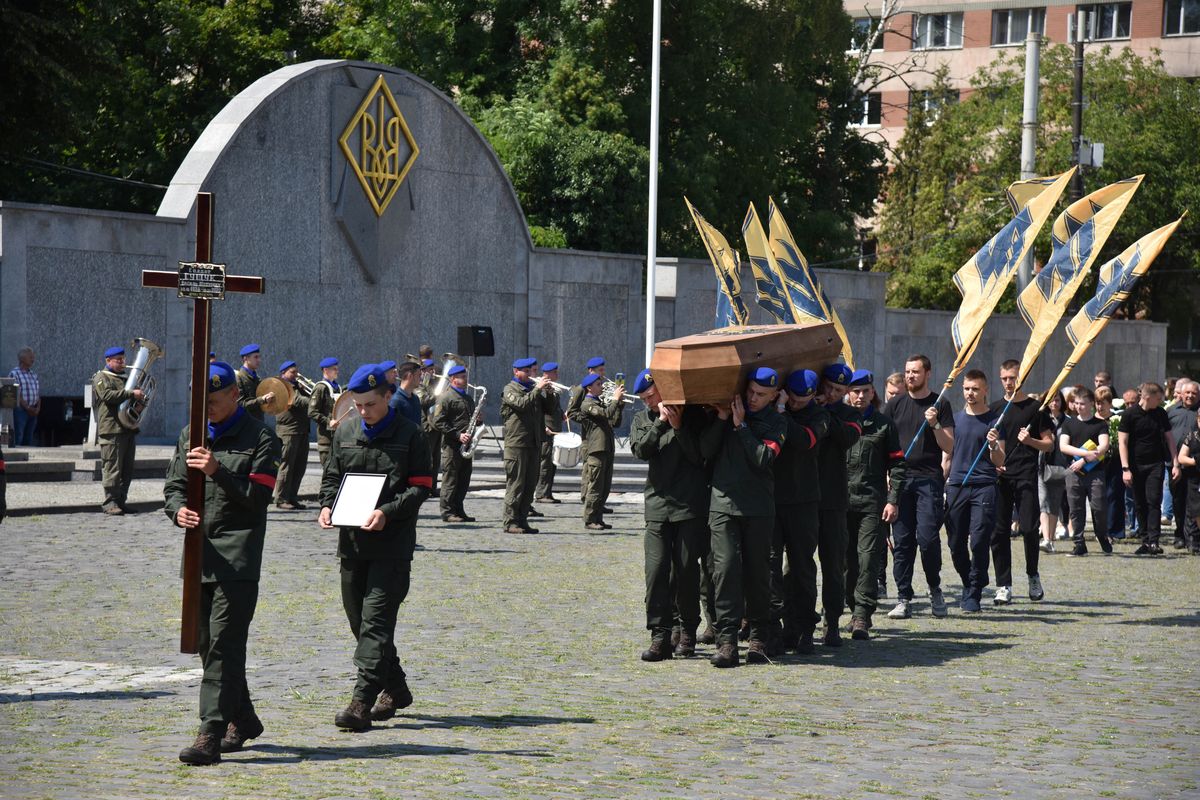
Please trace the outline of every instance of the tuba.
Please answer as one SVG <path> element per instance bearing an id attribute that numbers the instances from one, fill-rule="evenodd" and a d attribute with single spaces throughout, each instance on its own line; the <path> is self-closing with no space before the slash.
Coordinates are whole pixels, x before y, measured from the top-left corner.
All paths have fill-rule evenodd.
<path id="1" fill-rule="evenodd" d="M 449 378 L 448 373 L 451 368 L 457 365 L 466 365 L 465 359 L 460 355 L 453 353 L 443 353 L 444 362 L 436 383 L 433 389 L 434 396 L 437 397 L 449 387 Z"/>
<path id="2" fill-rule="evenodd" d="M 604 379 L 602 386 L 602 391 L 599 399 L 602 404 L 606 406 L 611 405 L 615 392 L 618 387 L 624 387 L 623 375 L 619 373 L 618 378 L 620 382 Z M 632 405 L 640 398 L 635 395 L 625 395 L 621 398 L 623 403 Z"/>
<path id="3" fill-rule="evenodd" d="M 466 432 L 470 437 L 470 441 L 461 446 L 460 453 L 465 459 L 472 459 L 476 448 L 482 436 L 484 429 L 482 421 L 483 406 L 487 396 L 487 387 L 475 387 L 468 385 L 472 389 L 478 388 L 478 397 L 476 401 L 476 408 Z"/>
<path id="4" fill-rule="evenodd" d="M 127 428 L 136 430 L 140 426 L 144 413 L 150 402 L 156 386 L 156 380 L 147 373 L 151 365 L 164 355 L 164 351 L 155 343 L 145 338 L 135 338 L 133 344 L 138 350 L 133 362 L 129 367 L 125 387 L 126 392 L 141 388 L 144 397 L 140 400 L 129 398 L 122 402 L 118 409 L 117 415 L 121 424 Z"/>
<path id="5" fill-rule="evenodd" d="M 295 379 L 295 384 L 302 397 L 311 397 L 315 389 L 316 383 L 298 372 Z"/>

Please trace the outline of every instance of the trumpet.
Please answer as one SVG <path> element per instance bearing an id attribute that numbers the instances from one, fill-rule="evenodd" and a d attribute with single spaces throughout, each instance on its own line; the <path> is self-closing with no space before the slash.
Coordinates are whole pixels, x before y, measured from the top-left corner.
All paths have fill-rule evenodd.
<path id="1" fill-rule="evenodd" d="M 311 397 L 316 385 L 314 381 L 297 372 L 295 379 L 295 384 L 301 395 L 305 397 Z"/>
<path id="2" fill-rule="evenodd" d="M 547 381 L 547 386 L 551 388 L 556 394 L 569 393 L 571 387 L 563 384 L 551 381 Z"/>

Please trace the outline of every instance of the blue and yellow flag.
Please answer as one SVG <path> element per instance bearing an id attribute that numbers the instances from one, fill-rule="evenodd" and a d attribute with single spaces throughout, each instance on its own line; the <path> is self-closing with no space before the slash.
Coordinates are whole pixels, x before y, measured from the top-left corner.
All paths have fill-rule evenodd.
<path id="1" fill-rule="evenodd" d="M 1031 330 L 1031 338 L 1022 357 L 1017 387 L 1023 384 L 1072 299 L 1145 176 L 1137 176 L 1104 187 L 1073 203 L 1058 216 L 1052 230 L 1052 253 L 1050 259 L 1018 297 L 1017 304 L 1019 312 Z"/>
<path id="2" fill-rule="evenodd" d="M 749 325 L 749 311 L 741 297 L 741 285 L 739 271 L 739 258 L 737 252 L 732 250 L 724 236 L 705 220 L 685 196 L 686 203 L 713 265 L 717 279 L 716 318 L 715 327 L 720 328 L 732 325 Z"/>
<path id="3" fill-rule="evenodd" d="M 853 353 L 848 337 L 839 317 L 799 249 L 780 211 L 774 202 L 773 198 L 769 198 L 768 214 L 769 246 L 786 280 L 785 287 L 791 296 L 794 307 L 801 317 L 801 321 L 832 322 L 843 344 L 842 357 L 851 370 L 855 369 Z"/>
<path id="4" fill-rule="evenodd" d="M 1146 273 L 1182 220 L 1181 218 L 1144 236 L 1116 257 L 1100 267 L 1098 275 L 1098 287 L 1095 296 L 1080 310 L 1066 327 L 1066 333 L 1074 348 L 1064 367 L 1044 395 L 1043 406 L 1047 405 L 1122 304 L 1132 292 L 1141 276 Z"/>
<path id="5" fill-rule="evenodd" d="M 1016 216 L 955 273 L 953 280 L 963 297 L 960 307 L 952 323 L 952 337 L 956 352 L 955 363 L 944 385 L 943 391 L 949 388 L 967 363 L 977 346 L 985 324 L 1064 190 L 1074 172 L 1074 168 L 1059 175 L 1013 182 L 1007 190 L 1007 198 Z"/>
<path id="6" fill-rule="evenodd" d="M 755 281 L 758 304 L 770 313 L 781 324 L 795 324 L 802 320 L 789 293 L 785 288 L 786 281 L 781 268 L 771 250 L 764 230 L 752 202 L 743 223 L 742 232 Z"/>

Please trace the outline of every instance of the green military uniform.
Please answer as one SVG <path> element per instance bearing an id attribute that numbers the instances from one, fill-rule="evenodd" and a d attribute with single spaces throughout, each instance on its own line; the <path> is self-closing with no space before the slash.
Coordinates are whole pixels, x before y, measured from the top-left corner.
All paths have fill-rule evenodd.
<path id="1" fill-rule="evenodd" d="M 507 383 L 501 393 L 501 415 L 503 422 L 503 453 L 506 476 L 506 489 L 503 524 L 505 528 L 512 526 L 529 529 L 528 520 L 538 476 L 538 461 L 543 437 L 541 395 L 514 379 Z"/>
<path id="2" fill-rule="evenodd" d="M 797 637 L 811 632 L 819 619 L 816 615 L 817 570 L 814 558 L 818 545 L 820 488 L 817 461 L 818 447 L 827 436 L 831 420 L 829 413 L 818 403 L 811 401 L 799 411 L 787 411 L 782 415 L 787 425 L 786 442 L 773 465 L 776 510 L 770 556 L 771 582 L 772 632 L 779 621 L 783 621 L 784 643 L 794 647 Z M 783 574 L 783 556 L 787 553 L 788 573 Z"/>
<path id="3" fill-rule="evenodd" d="M 547 434 L 543 439 L 540 450 L 540 466 L 537 485 L 535 491 L 535 499 L 553 499 L 553 484 L 556 473 L 556 467 L 553 461 L 553 435 Z M 559 393 L 548 386 L 540 398 L 543 415 L 543 433 L 547 430 L 556 433 L 562 431 L 563 413 Z"/>
<path id="4" fill-rule="evenodd" d="M 574 385 L 569 389 L 567 405 L 564 414 L 566 418 L 582 426 L 582 419 L 580 411 L 586 393 L 581 385 Z M 585 462 L 581 466 L 581 475 L 580 498 L 582 503 L 588 492 L 590 475 Z"/>
<path id="5" fill-rule="evenodd" d="M 611 488 L 612 469 L 615 456 L 615 442 L 613 430 L 621 424 L 623 404 L 615 402 L 608 406 L 603 405 L 599 398 L 588 394 L 582 401 L 578 415 L 582 426 L 583 479 L 586 487 L 583 499 L 583 518 L 585 523 L 603 523 L 603 513 Z"/>
<path id="6" fill-rule="evenodd" d="M 245 668 L 248 632 L 256 608 L 267 516 L 280 460 L 280 443 L 267 426 L 240 408 L 224 423 L 210 427 L 205 444 L 219 464 L 217 472 L 205 479 L 202 521 L 203 543 L 199 651 L 204 669 L 200 693 L 200 733 L 224 736 L 229 723 L 257 722 L 246 680 Z M 185 426 L 167 472 L 164 494 L 166 515 L 174 522 L 177 512 L 186 505 L 189 431 Z"/>
<path id="7" fill-rule="evenodd" d="M 770 406 L 755 414 L 747 413 L 743 427 L 735 428 L 730 419 L 715 417 L 701 434 L 701 452 L 705 460 L 713 463 L 709 512 L 715 598 L 717 644 L 736 644 L 739 626 L 744 616 L 750 621 L 750 639 L 765 643 L 768 632 L 770 612 L 769 557 L 775 511 L 772 465 L 786 441 L 786 424 L 781 415 Z"/>
<path id="8" fill-rule="evenodd" d="M 316 382 L 312 395 L 308 400 L 307 412 L 310 419 L 317 423 L 317 445 L 320 462 L 323 469 L 327 460 L 332 438 L 332 432 L 328 426 L 332 420 L 336 393 L 333 385 L 327 379 Z"/>
<path id="9" fill-rule="evenodd" d="M 869 406 L 862 420 L 862 436 L 847 454 L 849 505 L 847 517 L 846 589 L 853 592 L 852 602 L 848 603 L 853 617 L 869 621 L 878 604 L 878 577 L 886 552 L 886 527 L 881 517 L 885 504 L 899 505 L 899 496 L 907 472 L 896 425 L 889 417 Z"/>
<path id="10" fill-rule="evenodd" d="M 244 366 L 236 371 L 236 378 L 240 396 L 239 404 L 247 410 L 252 416 L 261 421 L 264 417 L 264 413 L 261 407 L 261 400 L 256 395 L 261 379 L 257 374 Z"/>
<path id="11" fill-rule="evenodd" d="M 118 411 L 124 401 L 133 397 L 132 390 L 125 390 L 126 372 L 115 373 L 105 368 L 95 373 L 92 378 L 93 397 L 97 402 L 97 435 L 101 458 L 102 482 L 105 495 L 104 507 L 124 509 L 134 470 L 137 428 L 128 428 L 119 420 Z"/>
<path id="12" fill-rule="evenodd" d="M 310 422 L 308 414 L 309 398 L 302 396 L 298 390 L 294 393 L 292 404 L 276 417 L 275 432 L 282 442 L 282 458 L 274 498 L 277 504 L 287 503 L 298 504 L 298 493 L 301 481 L 305 473 L 310 446 Z"/>
<path id="13" fill-rule="evenodd" d="M 431 426 L 436 430 L 443 445 L 440 461 L 443 469 L 440 497 L 440 510 L 443 521 L 452 516 L 467 517 L 463 504 L 469 486 L 473 468 L 473 459 L 465 458 L 461 453 L 460 435 L 467 432 L 476 409 L 475 401 L 468 392 L 451 387 L 442 393 L 434 409 Z"/>
<path id="14" fill-rule="evenodd" d="M 818 460 L 821 496 L 819 503 L 820 529 L 818 543 L 818 550 L 822 579 L 821 593 L 823 610 L 827 628 L 831 631 L 837 631 L 837 621 L 844 608 L 845 590 L 845 563 L 848 539 L 846 514 L 849 502 L 847 486 L 847 452 L 859 440 L 862 430 L 860 413 L 845 403 L 839 402 L 826 406 L 832 418 L 828 435 L 818 448 Z"/>
<path id="15" fill-rule="evenodd" d="M 398 610 L 409 589 L 411 564 L 416 540 L 416 523 L 420 506 L 428 496 L 432 480 L 426 438 L 417 426 L 392 409 L 370 435 L 361 420 L 337 428 L 321 481 L 320 505 L 332 508 L 345 473 L 371 473 L 388 475 L 377 507 L 387 519 L 383 531 L 370 532 L 354 527 L 340 528 L 337 554 L 340 560 L 341 594 L 344 609 L 357 643 L 354 659 L 358 674 L 353 698 L 369 707 L 384 689 L 394 696 L 407 686 L 393 640 Z"/>
<path id="16" fill-rule="evenodd" d="M 703 429 L 703 412 L 695 408 L 685 410 L 684 425 L 677 431 L 653 409 L 646 408 L 634 415 L 631 428 L 630 442 L 633 455 L 649 464 L 644 492 L 646 532 L 644 538 L 647 629 L 657 636 L 670 634 L 678 608 L 681 630 L 694 634 L 700 623 L 700 561 L 708 554 L 707 519 L 709 495 L 708 481 L 699 445 L 699 431 Z"/>
<path id="17" fill-rule="evenodd" d="M 437 399 L 433 386 L 422 383 L 415 389 L 415 393 L 420 403 L 423 416 L 422 429 L 426 437 L 428 449 L 431 457 L 431 468 L 434 481 L 432 488 L 432 493 L 438 496 L 438 477 L 442 471 L 441 461 L 442 435 L 433 424 L 433 417 Z"/>
<path id="18" fill-rule="evenodd" d="M 0 521 L 2 523 L 7 511 L 6 500 L 6 467 L 2 449 L 0 449 Z"/>

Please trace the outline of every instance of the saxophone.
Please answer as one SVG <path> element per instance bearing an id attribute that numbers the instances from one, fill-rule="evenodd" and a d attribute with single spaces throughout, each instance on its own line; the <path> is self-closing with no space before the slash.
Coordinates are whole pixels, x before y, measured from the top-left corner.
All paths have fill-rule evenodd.
<path id="1" fill-rule="evenodd" d="M 475 411 L 466 432 L 470 436 L 470 440 L 461 446 L 460 453 L 464 458 L 472 459 L 476 448 L 481 439 L 484 428 L 482 421 L 482 413 L 487 394 L 487 387 L 480 387 Z"/>

